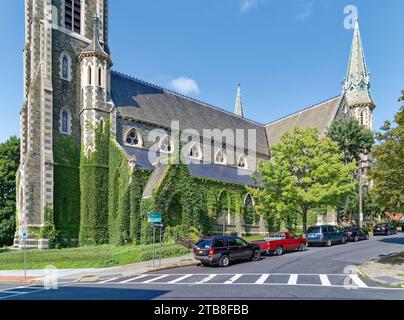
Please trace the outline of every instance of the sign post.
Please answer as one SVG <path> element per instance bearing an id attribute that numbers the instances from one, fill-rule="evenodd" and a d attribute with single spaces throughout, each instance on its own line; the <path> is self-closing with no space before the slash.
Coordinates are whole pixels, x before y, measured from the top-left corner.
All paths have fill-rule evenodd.
<path id="1" fill-rule="evenodd" d="M 24 269 L 24 275 L 25 279 L 27 276 L 26 257 L 26 240 L 28 236 L 27 223 L 26 217 L 23 217 L 22 221 L 21 219 L 20 232 L 20 239 L 24 240 L 23 241 L 23 251 Z"/>
<path id="2" fill-rule="evenodd" d="M 161 229 L 163 225 L 162 224 L 162 216 L 160 212 L 152 212 L 148 213 L 148 222 L 151 223 L 152 223 L 153 229 L 153 258 L 152 267 L 154 270 L 155 266 L 155 248 L 156 228 L 160 228 L 160 252 L 161 250 Z M 160 266 L 161 264 L 161 252 L 160 254 Z"/>

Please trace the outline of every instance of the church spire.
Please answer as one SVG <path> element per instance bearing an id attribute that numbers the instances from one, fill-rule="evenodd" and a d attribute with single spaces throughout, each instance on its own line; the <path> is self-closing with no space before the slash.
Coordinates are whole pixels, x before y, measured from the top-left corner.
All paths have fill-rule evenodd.
<path id="1" fill-rule="evenodd" d="M 94 22 L 93 27 L 93 37 L 91 42 L 87 48 L 81 53 L 80 58 L 80 59 L 85 56 L 94 55 L 92 56 L 97 56 L 111 62 L 108 54 L 103 48 L 100 43 L 99 34 L 99 18 L 96 16 L 93 17 Z"/>
<path id="2" fill-rule="evenodd" d="M 233 112 L 239 116 L 244 118 L 244 113 L 243 104 L 241 96 L 241 87 L 239 83 L 238 85 L 237 94 L 235 106 L 235 111 Z"/>
<path id="3" fill-rule="evenodd" d="M 356 17 L 355 23 L 354 34 L 351 49 L 347 73 L 343 83 L 343 91 L 347 97 L 348 103 L 351 107 L 360 106 L 368 106 L 372 108 L 375 106 L 371 93 L 370 74 L 367 67 L 365 57 L 359 26 L 358 20 Z"/>

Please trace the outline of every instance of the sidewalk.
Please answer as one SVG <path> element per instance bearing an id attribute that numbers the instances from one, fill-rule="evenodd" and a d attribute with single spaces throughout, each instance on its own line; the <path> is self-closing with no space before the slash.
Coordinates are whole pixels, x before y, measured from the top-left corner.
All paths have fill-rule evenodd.
<path id="1" fill-rule="evenodd" d="M 372 261 L 363 265 L 359 268 L 361 273 L 366 277 L 374 281 L 385 285 L 399 287 L 404 287 L 404 252 L 400 253 L 391 255 L 376 261 Z"/>
<path id="2" fill-rule="evenodd" d="M 199 263 L 194 259 L 192 253 L 184 256 L 167 258 L 161 260 L 161 267 L 158 260 L 155 261 L 155 269 L 152 265 L 152 261 L 141 262 L 127 265 L 108 268 L 74 269 L 60 269 L 56 270 L 58 280 L 61 282 L 77 282 L 100 281 L 114 277 L 125 277 L 155 271 L 185 266 L 193 266 Z M 42 270 L 27 270 L 27 278 L 24 277 L 24 270 L 0 270 L 0 282 L 35 282 L 42 281 L 52 270 L 40 269 Z"/>

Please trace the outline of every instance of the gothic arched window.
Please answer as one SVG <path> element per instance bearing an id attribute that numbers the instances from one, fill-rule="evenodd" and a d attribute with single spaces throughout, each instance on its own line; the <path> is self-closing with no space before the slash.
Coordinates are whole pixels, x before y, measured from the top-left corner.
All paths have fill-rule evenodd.
<path id="1" fill-rule="evenodd" d="M 67 81 L 71 81 L 71 69 L 72 67 L 71 60 L 70 56 L 66 53 L 62 53 L 59 60 L 60 64 L 60 78 Z"/>
<path id="2" fill-rule="evenodd" d="M 173 149 L 172 144 L 171 138 L 168 136 L 166 136 L 162 138 L 160 145 L 160 151 L 166 153 L 171 153 Z"/>
<path id="3" fill-rule="evenodd" d="M 60 133 L 68 135 L 72 134 L 71 133 L 71 114 L 70 110 L 66 107 L 63 107 L 60 112 L 60 123 L 59 130 L 60 128 Z"/>
<path id="4" fill-rule="evenodd" d="M 245 196 L 244 205 L 247 206 L 253 206 L 255 203 L 253 197 L 249 194 L 247 194 L 246 198 Z"/>
<path id="5" fill-rule="evenodd" d="M 237 163 L 237 166 L 240 168 L 244 169 L 248 169 L 248 167 L 247 158 L 243 155 L 241 155 Z"/>
<path id="6" fill-rule="evenodd" d="M 87 81 L 88 85 L 91 85 L 92 83 L 92 69 L 90 65 L 89 64 L 87 71 Z"/>
<path id="7" fill-rule="evenodd" d="M 198 160 L 202 159 L 202 151 L 201 147 L 199 143 L 194 143 L 191 147 L 189 152 L 189 156 L 194 159 L 198 159 Z"/>
<path id="8" fill-rule="evenodd" d="M 137 147 L 141 146 L 142 144 L 142 140 L 140 135 L 137 129 L 133 128 L 127 132 L 125 139 L 125 143 L 130 146 Z"/>
<path id="9" fill-rule="evenodd" d="M 102 69 L 103 68 L 99 67 L 98 72 L 98 86 L 101 87 L 102 87 Z"/>
<path id="10" fill-rule="evenodd" d="M 218 164 L 227 164 L 227 159 L 225 154 L 223 150 L 224 149 L 221 149 L 217 151 L 215 157 L 214 162 Z"/>

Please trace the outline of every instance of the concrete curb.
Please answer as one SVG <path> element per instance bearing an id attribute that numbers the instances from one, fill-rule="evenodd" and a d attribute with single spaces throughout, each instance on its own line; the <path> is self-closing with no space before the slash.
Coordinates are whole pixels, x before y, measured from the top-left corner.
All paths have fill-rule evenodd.
<path id="1" fill-rule="evenodd" d="M 363 269 L 364 269 L 373 263 L 374 262 L 369 262 L 364 264 L 363 264 L 358 268 L 359 270 L 359 274 L 364 277 L 368 279 L 377 283 L 385 285 L 390 287 L 397 288 L 404 288 L 404 281 L 402 282 L 393 283 L 386 281 L 381 280 L 371 276 L 364 271 Z"/>

